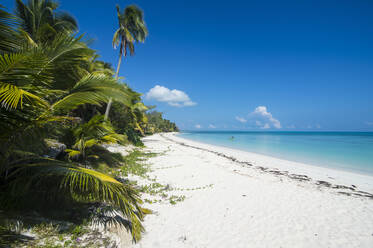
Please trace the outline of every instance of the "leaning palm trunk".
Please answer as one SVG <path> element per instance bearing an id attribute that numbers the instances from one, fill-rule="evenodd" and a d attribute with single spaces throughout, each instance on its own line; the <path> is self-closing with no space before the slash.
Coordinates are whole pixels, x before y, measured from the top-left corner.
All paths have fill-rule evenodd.
<path id="1" fill-rule="evenodd" d="M 112 98 L 109 98 L 109 99 L 105 112 L 105 120 L 107 120 L 109 115 L 109 113 L 112 103 Z M 116 72 L 115 79 L 116 80 L 118 80 L 119 71 L 121 63 L 122 57 L 122 52 L 119 57 L 119 59 Z"/>
<path id="2" fill-rule="evenodd" d="M 134 42 L 141 42 L 143 43 L 148 33 L 143 17 L 143 13 L 141 9 L 134 5 L 127 6 L 121 14 L 118 4 L 116 7 L 119 25 L 119 27 L 114 34 L 113 39 L 113 45 L 114 49 L 120 44 L 120 55 L 116 73 L 116 81 L 118 78 L 118 76 L 122 58 L 122 56 L 127 57 L 127 48 L 130 54 L 130 55 L 134 55 Z M 112 99 L 109 99 L 105 113 L 105 120 L 108 120 L 109 113 L 112 103 Z"/>

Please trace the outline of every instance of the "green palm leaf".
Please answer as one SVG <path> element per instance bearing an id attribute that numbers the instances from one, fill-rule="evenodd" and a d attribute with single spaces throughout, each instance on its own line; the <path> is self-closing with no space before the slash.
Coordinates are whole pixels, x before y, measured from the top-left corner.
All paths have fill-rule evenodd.
<path id="1" fill-rule="evenodd" d="M 29 34 L 32 39 L 37 42 L 49 41 L 53 40 L 55 36 L 59 33 L 64 32 L 68 32 L 68 33 L 77 31 L 77 22 L 72 16 L 65 12 L 57 11 L 58 3 L 54 1 L 50 0 L 29 0 L 26 4 L 21 0 L 16 0 L 16 14 L 20 20 L 22 29 Z"/>
<path id="2" fill-rule="evenodd" d="M 32 198 L 32 193 L 37 191 L 41 197 L 44 193 L 50 195 L 54 190 L 57 197 L 61 196 L 61 193 L 70 195 L 72 200 L 85 203 L 103 202 L 109 204 L 120 211 L 123 215 L 131 223 L 130 230 L 135 241 L 139 239 L 141 232 L 144 230 L 141 224 L 143 213 L 140 206 L 141 200 L 137 192 L 130 185 L 122 183 L 111 177 L 96 171 L 76 166 L 72 164 L 45 158 L 34 159 L 14 162 L 10 167 L 10 171 L 14 171 L 8 175 L 9 184 L 12 189 L 12 197 L 19 198 L 28 195 L 27 198 Z"/>
<path id="3" fill-rule="evenodd" d="M 128 105 L 128 97 L 129 95 L 124 86 L 117 83 L 115 79 L 108 77 L 104 75 L 87 75 L 80 80 L 71 90 L 68 95 L 63 98 L 52 105 L 52 109 L 61 109 L 70 110 L 75 108 L 80 105 L 88 103 L 92 104 L 99 105 L 104 102 L 107 102 L 109 97 Z"/>
<path id="4" fill-rule="evenodd" d="M 47 105 L 46 101 L 39 96 L 42 91 L 41 86 L 47 86 L 50 81 L 49 74 L 44 70 L 47 68 L 45 59 L 41 54 L 35 53 L 13 53 L 9 54 L 0 55 L 0 102 L 2 106 L 8 109 L 14 109 L 23 104 L 25 97 L 31 104 Z"/>
<path id="5" fill-rule="evenodd" d="M 22 89 L 21 89 L 14 85 L 3 83 L 0 82 L 0 101 L 1 105 L 7 109 L 14 109 L 18 107 L 19 105 L 22 109 L 22 105 L 25 98 L 31 102 L 35 102 L 42 105 L 47 105 L 47 102 L 35 95 Z"/>
<path id="6" fill-rule="evenodd" d="M 19 87 L 27 85 L 30 86 L 48 86 L 51 80 L 51 76 L 49 72 L 50 66 L 48 66 L 47 60 L 41 52 L 37 51 L 30 51 L 28 52 L 24 51 L 21 53 L 12 53 L 0 55 L 0 81 L 13 84 Z"/>
<path id="7" fill-rule="evenodd" d="M 0 53 L 7 52 L 11 52 L 15 51 L 19 49 L 21 45 L 17 36 L 16 30 L 15 30 L 18 24 L 16 18 L 12 15 L 4 10 L 3 11 L 4 6 L 0 5 Z"/>

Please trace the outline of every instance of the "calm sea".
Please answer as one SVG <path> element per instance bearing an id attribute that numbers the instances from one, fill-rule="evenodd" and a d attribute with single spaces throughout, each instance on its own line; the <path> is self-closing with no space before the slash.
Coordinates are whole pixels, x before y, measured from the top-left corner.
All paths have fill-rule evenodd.
<path id="1" fill-rule="evenodd" d="M 237 131 L 231 132 L 224 131 L 208 132 L 201 131 L 197 132 L 182 132 L 178 136 L 185 138 L 210 144 L 223 146 L 261 154 L 284 159 L 325 167 L 339 169 L 373 175 L 373 132 L 241 132 Z"/>

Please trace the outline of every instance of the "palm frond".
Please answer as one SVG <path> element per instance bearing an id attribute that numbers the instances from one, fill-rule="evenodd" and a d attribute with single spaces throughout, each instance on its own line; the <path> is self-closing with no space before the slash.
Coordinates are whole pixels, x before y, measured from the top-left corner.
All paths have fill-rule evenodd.
<path id="1" fill-rule="evenodd" d="M 62 31 L 74 32 L 78 31 L 78 24 L 76 19 L 69 14 L 65 12 L 59 12 L 57 13 L 56 14 L 56 20 L 54 24 L 55 29 L 58 31 Z"/>
<path id="2" fill-rule="evenodd" d="M 5 11 L 3 6 L 1 4 L 0 6 L 0 53 L 9 52 L 13 52 L 19 49 L 21 44 L 20 43 L 16 33 L 16 28 L 18 24 L 18 23 L 15 17 L 11 14 Z"/>
<path id="3" fill-rule="evenodd" d="M 115 50 L 118 45 L 120 41 L 120 34 L 121 30 L 119 27 L 119 30 L 118 28 L 114 34 L 112 42 L 112 44 Z"/>
<path id="4" fill-rule="evenodd" d="M 30 87 L 31 86 L 48 86 L 51 81 L 51 76 L 48 71 L 50 68 L 47 63 L 46 57 L 41 53 L 37 51 L 29 51 L 31 52 L 13 53 L 5 54 L 0 56 L 0 80 L 4 83 L 9 83 L 14 85 L 18 87 L 26 86 Z"/>
<path id="5" fill-rule="evenodd" d="M 113 39 L 113 47 L 116 48 L 119 43 L 123 44 L 123 48 L 121 45 L 121 54 L 127 55 L 127 48 L 130 52 L 130 56 L 134 54 L 134 42 L 144 42 L 147 35 L 148 35 L 148 31 L 145 24 L 143 12 L 140 8 L 135 5 L 128 5 L 121 14 L 118 4 L 116 7 L 118 17 L 119 27 L 114 34 Z"/>
<path id="6" fill-rule="evenodd" d="M 145 25 L 143 12 L 138 6 L 134 5 L 130 5 L 125 8 L 124 12 L 124 16 L 123 20 L 127 28 L 133 35 L 133 36 L 137 42 L 144 42 L 145 38 L 148 34 L 148 31 Z"/>
<path id="7" fill-rule="evenodd" d="M 26 48 L 27 46 L 31 47 L 35 47 L 39 46 L 37 44 L 31 37 L 28 33 L 21 29 L 20 28 L 19 32 L 21 36 L 26 42 Z"/>
<path id="8" fill-rule="evenodd" d="M 69 153 L 68 154 L 69 158 L 76 158 L 82 155 L 81 151 L 72 149 L 65 149 L 65 152 Z"/>
<path id="9" fill-rule="evenodd" d="M 38 51 L 42 52 L 48 59 L 48 65 L 52 66 L 51 72 L 54 76 L 53 87 L 55 89 L 67 90 L 72 88 L 77 81 L 81 79 L 86 72 L 85 67 L 87 69 L 93 55 L 95 55 L 95 51 L 91 49 L 82 41 L 83 35 L 76 37 L 69 35 L 65 32 L 61 32 L 51 42 L 41 43 L 38 48 Z"/>
<path id="10" fill-rule="evenodd" d="M 129 185 L 120 182 L 111 177 L 96 171 L 76 166 L 72 164 L 60 161 L 44 158 L 38 158 L 29 160 L 17 161 L 11 165 L 10 170 L 11 172 L 7 178 L 9 185 L 12 190 L 12 196 L 18 199 L 27 195 L 27 199 L 32 198 L 32 193 L 37 191 L 39 197 L 47 194 L 51 197 L 51 193 L 55 191 L 55 197 L 59 197 L 68 194 L 73 201 L 90 203 L 97 202 L 101 202 L 109 204 L 120 212 L 131 224 L 131 231 L 134 240 L 138 240 L 142 231 L 144 230 L 141 224 L 143 213 L 140 206 L 141 200 L 136 190 Z"/>
<path id="11" fill-rule="evenodd" d="M 37 1 L 33 0 L 29 1 L 25 4 L 22 0 L 16 0 L 16 14 L 20 20 L 22 29 L 29 34 L 32 39 L 37 42 L 42 42 L 49 41 L 53 40 L 56 35 L 61 32 L 72 32 L 77 31 L 77 21 L 72 16 L 65 12 L 60 12 L 56 10 L 58 8 L 58 4 L 56 1 L 48 0 L 39 0 Z"/>
<path id="12" fill-rule="evenodd" d="M 23 105 L 24 98 L 33 104 L 47 105 L 47 102 L 39 96 L 43 91 L 43 87 L 49 85 L 50 81 L 50 74 L 45 70 L 48 69 L 45 57 L 38 53 L 31 52 L 29 53 L 13 53 L 0 55 L 0 102 L 3 107 L 13 109 Z"/>
<path id="13" fill-rule="evenodd" d="M 19 105 L 22 109 L 24 98 L 28 100 L 30 102 L 34 102 L 38 104 L 45 105 L 47 105 L 47 102 L 42 99 L 41 98 L 14 85 L 3 83 L 0 82 L 0 101 L 1 105 L 7 109 L 14 109 L 18 107 Z"/>
<path id="14" fill-rule="evenodd" d="M 67 110 L 75 108 L 80 105 L 88 103 L 91 104 L 100 105 L 104 102 L 107 102 L 110 97 L 118 101 L 128 104 L 128 94 L 123 86 L 117 83 L 115 79 L 108 77 L 104 75 L 87 75 L 78 82 L 71 90 L 67 96 L 53 104 L 52 107 L 54 109 L 63 109 Z"/>

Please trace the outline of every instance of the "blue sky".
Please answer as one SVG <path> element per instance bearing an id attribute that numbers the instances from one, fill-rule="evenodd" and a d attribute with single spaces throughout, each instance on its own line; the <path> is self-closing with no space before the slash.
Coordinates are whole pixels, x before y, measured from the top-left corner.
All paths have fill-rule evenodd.
<path id="1" fill-rule="evenodd" d="M 205 129 L 218 130 L 222 129 L 253 130 L 348 130 L 373 131 L 373 1 L 362 0 L 348 1 L 343 0 L 329 1 L 325 0 L 293 1 L 206 1 L 200 0 L 178 1 L 172 0 L 157 1 L 147 0 L 127 1 L 97 0 L 85 1 L 60 0 L 61 8 L 73 14 L 79 20 L 80 30 L 96 41 L 91 46 L 99 51 L 103 59 L 117 65 L 118 51 L 111 48 L 112 35 L 117 27 L 115 4 L 125 5 L 131 3 L 139 5 L 145 12 L 145 19 L 150 33 L 145 43 L 136 46 L 136 55 L 125 60 L 119 72 L 134 89 L 143 93 L 145 104 L 156 104 L 158 110 L 164 112 L 166 118 L 176 122 L 181 129 Z M 8 0 L 3 4 L 10 9 L 14 8 L 13 0 Z"/>

